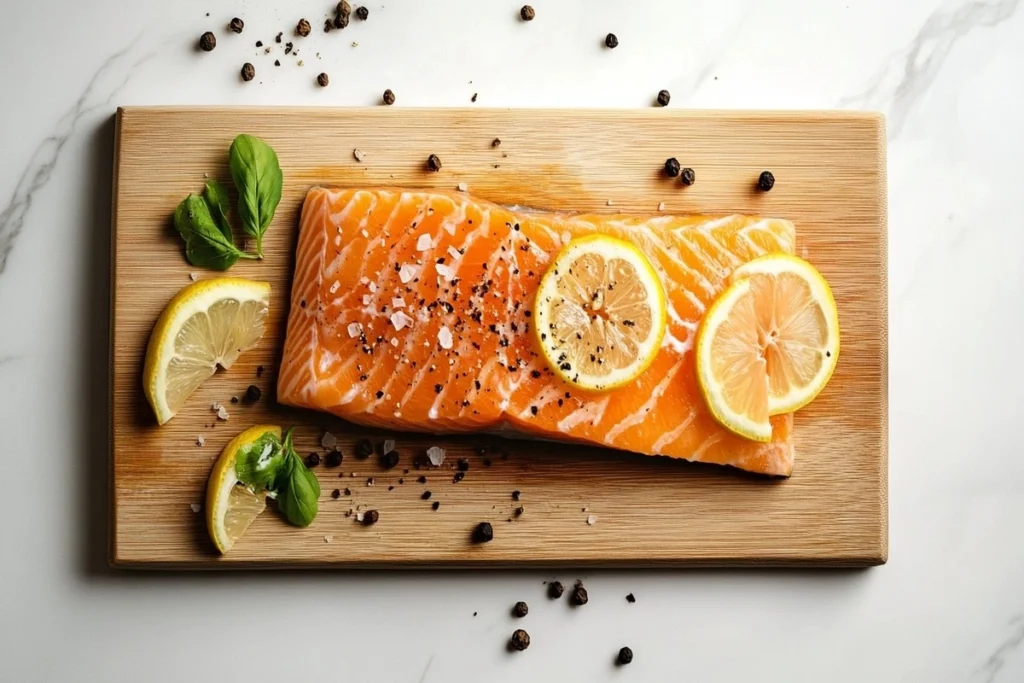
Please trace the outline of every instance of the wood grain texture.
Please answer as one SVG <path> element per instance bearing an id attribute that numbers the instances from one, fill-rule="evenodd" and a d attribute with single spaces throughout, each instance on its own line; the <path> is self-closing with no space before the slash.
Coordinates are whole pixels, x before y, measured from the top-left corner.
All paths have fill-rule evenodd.
<path id="1" fill-rule="evenodd" d="M 509 110 L 130 108 L 118 111 L 114 190 L 111 475 L 111 560 L 115 565 L 152 567 L 393 566 L 642 566 L 739 564 L 860 566 L 883 563 L 887 555 L 887 322 L 885 132 L 881 115 L 834 112 L 745 112 Z M 551 209 L 654 214 L 661 201 L 670 213 L 748 213 L 785 217 L 797 223 L 799 253 L 820 268 L 832 285 L 839 305 L 843 349 L 835 375 L 824 393 L 796 417 L 796 463 L 791 480 L 767 480 L 730 470 L 591 448 L 486 437 L 460 439 L 396 434 L 401 466 L 385 473 L 373 458 L 361 461 L 351 455 L 354 440 L 386 436 L 321 414 L 287 409 L 272 402 L 281 350 L 300 205 L 310 185 L 454 188 L 462 181 L 483 200 Z M 227 148 L 240 131 L 259 135 L 277 150 L 285 177 L 284 197 L 264 242 L 265 262 L 238 262 L 230 274 L 269 281 L 273 288 L 269 330 L 259 347 L 207 382 L 168 425 L 158 428 L 141 391 L 141 368 L 149 332 L 165 303 L 199 271 L 187 263 L 170 221 L 174 207 L 187 193 L 200 191 L 206 173 L 230 185 Z M 191 504 L 202 502 L 211 464 L 227 440 L 249 425 L 266 421 L 296 426 L 299 452 L 317 451 L 324 428 L 338 436 L 346 458 L 340 469 L 316 468 L 323 490 L 319 516 L 309 529 L 291 528 L 272 511 L 262 515 L 227 557 L 217 557 Z M 669 155 L 696 169 L 697 183 L 686 189 L 660 172 Z M 449 459 L 442 468 L 412 469 L 413 458 L 430 445 L 446 446 Z M 468 542 L 473 526 L 484 519 L 495 525 L 495 541 L 479 547 Z M 265 397 L 254 406 L 227 403 L 253 383 Z M 347 511 L 379 509 L 380 523 L 364 528 Z M 778 182 L 770 194 L 754 190 L 762 169 L 772 169 Z M 209 408 L 214 400 L 229 405 L 230 421 L 220 423 Z M 453 483 L 454 464 L 462 456 L 471 464 L 463 482 Z M 424 160 L 433 152 L 444 162 L 440 173 L 426 173 Z M 333 500 L 330 492 L 348 487 L 352 495 Z M 361 164 L 352 155 L 356 147 L 366 154 Z"/>

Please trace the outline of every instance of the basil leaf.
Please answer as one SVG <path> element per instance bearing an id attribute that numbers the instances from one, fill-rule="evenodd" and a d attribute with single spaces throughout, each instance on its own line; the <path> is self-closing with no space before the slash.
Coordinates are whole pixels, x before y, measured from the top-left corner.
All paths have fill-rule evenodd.
<path id="1" fill-rule="evenodd" d="M 316 517 L 318 510 L 318 501 L 320 494 L 320 487 L 317 478 L 293 450 L 289 453 L 289 474 L 287 483 L 278 494 L 277 502 L 279 508 L 291 524 L 302 527 L 308 526 Z"/>
<path id="2" fill-rule="evenodd" d="M 229 209 L 230 201 L 226 188 L 220 183 L 216 181 L 210 181 L 206 183 L 204 195 L 212 215 L 218 227 L 227 240 L 233 242 L 233 236 L 227 215 Z"/>
<path id="3" fill-rule="evenodd" d="M 236 137 L 230 148 L 230 168 L 232 177 L 239 194 L 239 212 L 245 232 L 256 240 L 257 256 L 262 257 L 262 238 L 273 217 L 282 195 L 283 177 L 276 153 L 271 147 L 258 138 L 243 134 Z"/>
<path id="4" fill-rule="evenodd" d="M 275 483 L 281 475 L 286 460 L 286 456 L 280 439 L 272 432 L 267 432 L 254 442 L 240 449 L 236 459 L 235 468 L 239 480 L 256 491 L 267 489 L 275 490 Z"/>
<path id="5" fill-rule="evenodd" d="M 174 225 L 186 243 L 186 255 L 190 263 L 199 267 L 206 267 L 216 270 L 225 270 L 235 263 L 242 254 L 217 226 L 203 197 L 191 193 L 187 198 L 182 201 L 175 210 Z"/>

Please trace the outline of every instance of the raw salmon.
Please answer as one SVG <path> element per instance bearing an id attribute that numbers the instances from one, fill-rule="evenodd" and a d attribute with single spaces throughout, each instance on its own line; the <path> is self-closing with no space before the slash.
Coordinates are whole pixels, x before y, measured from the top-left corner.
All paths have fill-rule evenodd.
<path id="1" fill-rule="evenodd" d="M 514 430 L 521 435 L 591 444 L 640 453 L 728 465 L 758 473 L 789 476 L 793 463 L 792 416 L 773 417 L 773 441 L 760 444 L 732 435 L 715 421 L 706 408 L 696 382 L 692 346 L 700 319 L 735 267 L 767 252 L 794 252 L 795 228 L 789 221 L 745 216 L 709 217 L 578 215 L 514 211 L 455 192 L 312 188 L 303 206 L 285 348 L 278 386 L 280 403 L 326 411 L 356 423 L 398 430 L 444 433 Z M 632 242 L 644 252 L 659 274 L 667 294 L 669 321 L 663 345 L 651 367 L 632 384 L 601 394 L 583 392 L 560 380 L 548 368 L 531 330 L 533 296 L 548 263 L 570 239 L 599 231 Z"/>

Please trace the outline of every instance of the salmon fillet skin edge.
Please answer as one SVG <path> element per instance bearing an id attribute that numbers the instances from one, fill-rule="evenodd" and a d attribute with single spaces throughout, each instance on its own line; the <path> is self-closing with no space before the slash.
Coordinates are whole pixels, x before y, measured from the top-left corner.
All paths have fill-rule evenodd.
<path id="1" fill-rule="evenodd" d="M 734 435 L 716 422 L 705 405 L 695 377 L 694 340 L 701 319 L 736 267 L 766 253 L 795 251 L 794 224 L 780 219 L 753 217 L 582 215 L 513 210 L 473 198 L 467 193 L 394 189 L 333 189 L 314 187 L 308 193 L 302 210 L 283 359 L 278 382 L 278 400 L 283 404 L 329 412 L 354 423 L 387 429 L 434 433 L 486 432 L 572 442 L 722 465 L 769 475 L 790 476 L 793 464 L 792 415 L 772 417 L 773 435 L 770 443 L 757 443 Z M 631 384 L 602 393 L 587 392 L 563 381 L 548 368 L 531 327 L 535 292 L 549 263 L 569 240 L 596 233 L 611 235 L 636 245 L 649 259 L 665 288 L 668 316 L 664 342 L 651 366 Z"/>

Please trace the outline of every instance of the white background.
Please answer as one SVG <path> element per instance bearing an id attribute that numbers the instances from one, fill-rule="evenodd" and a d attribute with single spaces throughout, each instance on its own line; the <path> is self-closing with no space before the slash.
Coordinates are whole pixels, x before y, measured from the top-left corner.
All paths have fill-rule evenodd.
<path id="1" fill-rule="evenodd" d="M 1019 347 L 1024 268 L 1024 166 L 1024 13 L 1021 0 L 935 2 L 927 0 L 685 1 L 535 0 L 536 21 L 518 22 L 518 3 L 492 0 L 393 0 L 370 4 L 371 20 L 325 36 L 320 28 L 331 4 L 322 0 L 263 2 L 116 0 L 36 2 L 0 0 L 0 433 L 4 510 L 0 533 L 0 681 L 249 681 L 254 680 L 421 681 L 846 681 L 1024 682 L 1024 470 Z M 544 572 L 119 574 L 105 568 L 108 245 L 112 113 L 118 104 L 374 105 L 386 87 L 396 91 L 399 106 L 463 106 L 478 91 L 478 106 L 646 107 L 661 87 L 672 91 L 672 107 L 877 109 L 888 114 L 890 329 L 890 563 L 868 571 L 682 571 L 585 573 L 591 604 L 577 611 L 543 598 Z M 304 15 L 314 26 L 301 69 L 289 58 L 277 69 L 251 45 L 290 28 Z M 532 647 L 522 654 L 505 653 L 511 604 L 529 601 Z M 195 40 L 210 28 L 221 40 L 213 54 L 195 52 Z M 616 670 L 612 657 L 626 643 L 637 653 L 633 665 Z M 236 74 L 244 60 L 257 64 L 257 82 L 242 84 Z M 236 14 L 247 21 L 242 37 L 223 30 Z M 621 39 L 614 52 L 600 46 L 609 30 Z M 320 69 L 332 76 L 328 90 L 313 85 Z"/>

